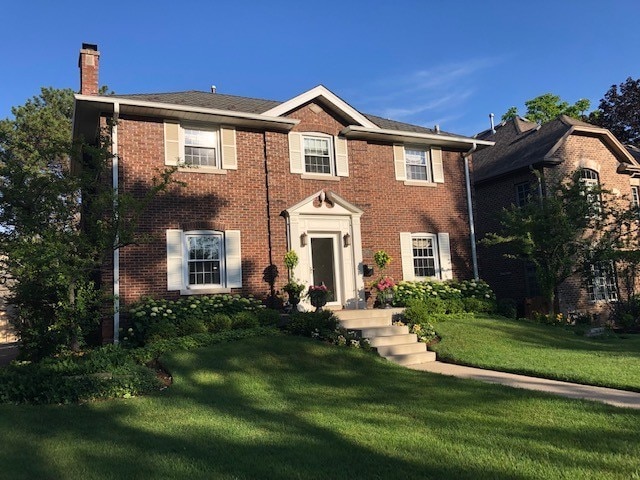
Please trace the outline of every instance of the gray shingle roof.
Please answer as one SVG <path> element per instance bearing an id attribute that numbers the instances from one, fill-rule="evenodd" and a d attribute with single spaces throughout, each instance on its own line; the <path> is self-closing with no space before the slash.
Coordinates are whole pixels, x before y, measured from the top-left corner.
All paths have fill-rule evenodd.
<path id="1" fill-rule="evenodd" d="M 231 95 L 190 90 L 192 91 L 143 94 L 110 95 L 117 98 L 181 105 L 257 114 L 263 113 L 279 105 L 284 102 Z M 362 114 L 382 129 L 421 133 L 435 134 L 435 130 L 428 128 L 396 121 L 368 114 Z M 448 135 L 468 138 L 463 136 L 444 132 L 440 132 Z"/>
<path id="2" fill-rule="evenodd" d="M 529 122 L 521 118 L 512 119 L 497 126 L 495 135 L 488 131 L 483 132 L 477 136 L 485 140 L 490 140 L 496 142 L 493 147 L 478 152 L 473 155 L 474 169 L 474 181 L 479 182 L 540 163 L 551 149 L 572 126 L 593 126 L 584 122 L 562 115 L 556 119 L 539 126 L 533 122 Z"/>

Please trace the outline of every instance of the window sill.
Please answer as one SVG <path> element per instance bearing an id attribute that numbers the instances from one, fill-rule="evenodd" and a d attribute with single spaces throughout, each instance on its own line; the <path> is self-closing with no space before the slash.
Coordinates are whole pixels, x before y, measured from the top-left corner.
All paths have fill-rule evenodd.
<path id="1" fill-rule="evenodd" d="M 403 185 L 410 186 L 433 187 L 437 187 L 437 183 L 425 181 L 417 180 L 405 180 Z"/>
<path id="2" fill-rule="evenodd" d="M 218 288 L 205 288 L 183 289 L 180 290 L 180 295 L 197 295 L 218 294 L 226 294 L 231 293 L 231 288 L 226 288 L 220 287 Z"/>
<path id="3" fill-rule="evenodd" d="M 308 174 L 303 174 L 302 173 L 301 178 L 305 180 L 317 180 L 332 181 L 337 182 L 335 181 L 340 181 L 341 178 L 336 176 L 330 175 Z"/>
<path id="4" fill-rule="evenodd" d="M 179 166 L 178 168 L 178 172 L 193 173 L 216 174 L 223 175 L 227 175 L 227 170 L 221 169 L 215 167 L 201 166 L 195 166 L 191 167 Z"/>

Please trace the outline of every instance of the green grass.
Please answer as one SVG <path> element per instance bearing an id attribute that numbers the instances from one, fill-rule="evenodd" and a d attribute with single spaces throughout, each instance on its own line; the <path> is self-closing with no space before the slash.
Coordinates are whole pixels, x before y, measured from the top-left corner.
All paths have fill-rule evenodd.
<path id="1" fill-rule="evenodd" d="M 170 355 L 166 361 L 175 378 L 174 386 L 152 397 L 107 401 L 75 406 L 0 406 L 0 477 L 15 479 L 143 479 L 156 478 L 221 479 L 244 478 L 260 479 L 391 478 L 529 479 L 562 478 L 624 479 L 640 477 L 640 412 L 408 370 L 361 351 L 334 347 L 303 339 L 285 336 L 253 339 Z"/>
<path id="2" fill-rule="evenodd" d="M 461 364 L 593 385 L 640 391 L 640 335 L 607 336 L 590 338 L 579 335 L 570 330 L 555 326 L 542 325 L 520 320 L 509 320 L 501 317 L 479 316 L 474 319 L 452 318 L 437 324 L 435 328 L 442 341 L 433 346 L 440 360 Z"/>

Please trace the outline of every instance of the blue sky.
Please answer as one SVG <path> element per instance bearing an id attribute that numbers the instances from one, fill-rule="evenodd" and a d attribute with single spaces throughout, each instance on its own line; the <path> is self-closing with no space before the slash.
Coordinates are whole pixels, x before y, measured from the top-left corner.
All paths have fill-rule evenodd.
<path id="1" fill-rule="evenodd" d="M 189 90 L 208 90 L 212 84 L 222 93 L 284 101 L 321 83 L 360 111 L 430 127 L 438 123 L 444 131 L 472 135 L 488 127 L 488 114 L 494 111 L 497 119 L 513 104 L 524 114 L 524 101 L 550 91 L 570 102 L 587 97 L 595 108 L 608 88 L 630 77 L 640 78 L 640 3 L 636 0 L 475 1 L 277 1 L 127 1 L 92 2 L 11 0 L 3 3 L 0 36 L 0 117 L 10 116 L 10 106 L 22 104 L 43 86 L 79 88 L 77 57 L 82 42 L 97 43 L 101 54 L 100 82 L 118 93 L 144 93 Z"/>

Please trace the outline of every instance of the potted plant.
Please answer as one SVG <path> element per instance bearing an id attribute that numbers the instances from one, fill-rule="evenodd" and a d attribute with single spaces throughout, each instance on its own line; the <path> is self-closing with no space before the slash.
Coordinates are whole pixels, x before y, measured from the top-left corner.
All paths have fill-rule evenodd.
<path id="1" fill-rule="evenodd" d="M 323 282 L 319 285 L 314 285 L 310 286 L 307 295 L 309 299 L 312 306 L 316 307 L 316 312 L 321 311 L 323 306 L 326 305 L 328 299 L 329 291 L 325 284 Z"/>
<path id="2" fill-rule="evenodd" d="M 301 295 L 305 288 L 304 284 L 297 281 L 293 273 L 294 268 L 298 265 L 299 259 L 295 251 L 289 250 L 284 257 L 284 263 L 288 270 L 288 283 L 284 285 L 283 290 L 288 296 L 288 302 L 291 310 L 296 310 L 301 298 Z"/>
<path id="3" fill-rule="evenodd" d="M 380 274 L 378 278 L 370 284 L 371 293 L 376 295 L 376 303 L 379 308 L 388 308 L 393 299 L 393 288 L 395 287 L 395 283 L 392 277 L 385 275 L 385 269 L 391 262 L 392 258 L 383 250 L 377 250 L 374 255 L 374 260 L 379 270 Z"/>

